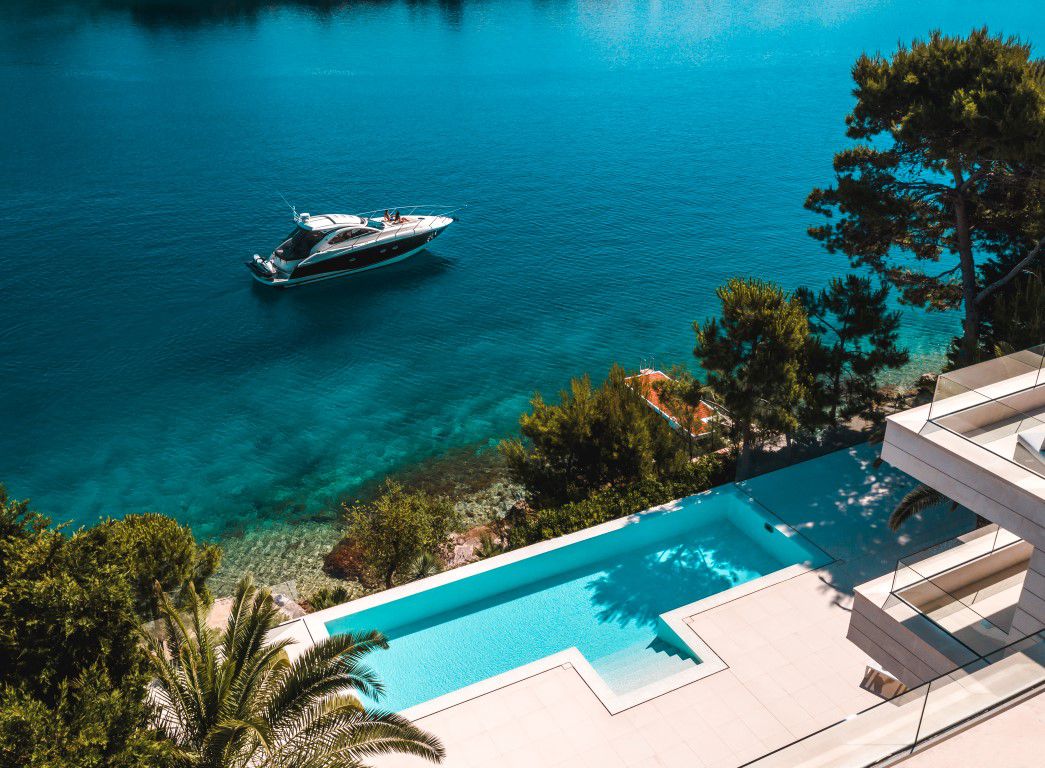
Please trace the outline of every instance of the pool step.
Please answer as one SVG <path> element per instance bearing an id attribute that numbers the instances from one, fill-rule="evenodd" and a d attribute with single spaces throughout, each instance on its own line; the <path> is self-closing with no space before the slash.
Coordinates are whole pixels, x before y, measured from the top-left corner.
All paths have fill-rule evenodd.
<path id="1" fill-rule="evenodd" d="M 650 641 L 634 644 L 592 662 L 593 666 L 610 688 L 616 693 L 626 693 L 675 674 L 692 669 L 698 662 L 688 654 L 659 638 L 654 638 Z"/>

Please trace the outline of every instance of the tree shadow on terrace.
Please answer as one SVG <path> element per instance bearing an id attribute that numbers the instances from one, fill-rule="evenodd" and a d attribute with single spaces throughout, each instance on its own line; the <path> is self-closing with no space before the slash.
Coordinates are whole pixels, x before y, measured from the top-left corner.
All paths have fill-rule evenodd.
<path id="1" fill-rule="evenodd" d="M 720 564 L 715 557 L 722 545 L 709 535 L 699 545 L 679 544 L 654 552 L 645 551 L 623 555 L 610 570 L 586 584 L 592 601 L 599 609 L 598 620 L 626 626 L 631 623 L 655 627 L 659 615 L 730 587 L 751 577 L 751 570 Z"/>
<path id="2" fill-rule="evenodd" d="M 928 511 L 909 520 L 901 530 L 894 532 L 888 526 L 889 515 L 904 495 L 916 485 L 916 481 L 886 464 L 874 465 L 879 452 L 875 446 L 863 444 L 790 466 L 776 473 L 763 475 L 744 482 L 741 487 L 767 509 L 837 560 L 822 569 L 824 591 L 835 597 L 850 597 L 855 586 L 894 570 L 899 558 L 972 529 L 975 518 L 962 508 L 952 513 L 945 507 Z"/>

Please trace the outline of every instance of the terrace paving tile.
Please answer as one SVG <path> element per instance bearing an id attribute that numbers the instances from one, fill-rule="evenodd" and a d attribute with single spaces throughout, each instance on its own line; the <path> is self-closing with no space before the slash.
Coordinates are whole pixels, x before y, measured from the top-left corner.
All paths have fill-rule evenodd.
<path id="1" fill-rule="evenodd" d="M 533 764 L 533 756 L 524 751 L 517 751 L 515 752 L 503 755 L 498 760 L 498 764 L 503 768 L 532 768 Z M 572 761 L 576 759 L 576 755 L 569 755 L 562 758 L 559 762 Z"/>
<path id="2" fill-rule="evenodd" d="M 756 746 L 754 756 L 762 753 L 760 740 L 754 731 L 741 718 L 735 718 L 724 723 L 718 728 L 718 732 L 725 745 L 735 754 L 742 754 Z"/>
<path id="3" fill-rule="evenodd" d="M 776 699 L 783 698 L 788 696 L 788 691 L 781 682 L 773 676 L 769 675 L 762 675 L 747 679 L 740 678 L 746 689 L 768 708 L 768 702 Z"/>
<path id="4" fill-rule="evenodd" d="M 609 746 L 626 765 L 639 765 L 646 764 L 652 760 L 656 750 L 640 733 L 631 733 L 612 738 L 609 742 Z"/>
<path id="5" fill-rule="evenodd" d="M 551 764 L 564 758 L 575 757 L 579 752 L 576 747 L 563 732 L 547 734 L 542 738 L 532 738 L 538 763 L 544 765 Z M 526 753 L 531 753 L 531 750 L 522 750 Z"/>
<path id="6" fill-rule="evenodd" d="M 580 768 L 628 768 L 623 760 L 615 753 L 608 749 L 600 749 L 578 757 L 577 762 L 567 762 L 566 765 L 576 765 Z M 531 767 L 535 764 L 531 759 Z"/>
<path id="7" fill-rule="evenodd" d="M 663 768 L 698 768 L 704 764 L 697 754 L 687 745 L 683 743 L 662 751 L 655 755 L 653 765 Z"/>
<path id="8" fill-rule="evenodd" d="M 677 732 L 670 722 L 662 719 L 644 726 L 641 730 L 641 734 L 644 739 L 651 744 L 674 743 L 679 743 Z"/>
<path id="9" fill-rule="evenodd" d="M 767 707 L 794 739 L 803 736 L 822 726 L 820 720 L 795 703 L 789 696 L 765 701 Z M 781 739 L 781 743 L 787 743 L 790 739 Z"/>
<path id="10" fill-rule="evenodd" d="M 709 766 L 722 765 L 736 765 L 735 754 L 717 734 L 707 734 L 697 742 L 688 740 L 684 742 Z"/>

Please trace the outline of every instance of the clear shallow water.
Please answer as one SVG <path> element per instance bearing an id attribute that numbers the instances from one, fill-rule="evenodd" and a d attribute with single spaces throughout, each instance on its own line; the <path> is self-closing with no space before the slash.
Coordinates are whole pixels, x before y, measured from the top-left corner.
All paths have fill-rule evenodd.
<path id="1" fill-rule="evenodd" d="M 495 438 L 511 430 L 533 389 L 555 390 L 581 370 L 601 374 L 612 361 L 690 361 L 691 322 L 715 311 L 714 287 L 737 271 L 775 279 L 788 286 L 820 283 L 846 267 L 805 235 L 804 195 L 826 180 L 850 102 L 849 66 L 861 50 L 892 47 L 935 26 L 959 33 L 981 23 L 1043 43 L 1045 19 L 1036 0 L 983 3 L 951 0 L 799 3 L 765 2 L 482 2 L 230 3 L 211 15 L 128 12 L 101 0 L 88 8 L 11 1 L 0 9 L 2 239 L 6 246 L 0 315 L 0 480 L 56 517 L 85 523 L 102 514 L 148 509 L 174 514 L 205 535 L 226 535 L 322 511 L 362 482 L 445 449 Z M 431 252 L 386 270 L 278 295 L 253 285 L 240 261 L 272 247 L 289 226 L 277 189 L 310 212 L 368 209 L 407 202 L 472 204 Z M 908 313 L 904 337 L 917 357 L 939 354 L 954 328 L 953 318 Z"/>
<path id="2" fill-rule="evenodd" d="M 388 635 L 391 647 L 368 658 L 389 692 L 381 705 L 398 711 L 571 647 L 577 648 L 616 694 L 626 693 L 701 663 L 657 633 L 658 615 L 800 561 L 822 566 L 825 556 L 798 538 L 790 538 L 764 525 L 778 523 L 731 485 L 680 502 L 670 512 L 645 515 L 614 531 L 327 622 L 330 634 L 354 630 L 378 629 Z"/>

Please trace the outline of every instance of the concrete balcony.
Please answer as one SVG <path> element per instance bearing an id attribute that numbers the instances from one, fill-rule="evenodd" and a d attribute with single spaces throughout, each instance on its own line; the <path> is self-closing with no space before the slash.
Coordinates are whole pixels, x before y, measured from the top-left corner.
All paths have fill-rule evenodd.
<path id="1" fill-rule="evenodd" d="M 997 526 L 989 526 L 898 561 L 895 571 L 856 587 L 848 638 L 906 686 L 914 687 L 998 650 L 1024 634 L 1014 623 L 1026 584 L 1034 549 L 1028 542 Z"/>

